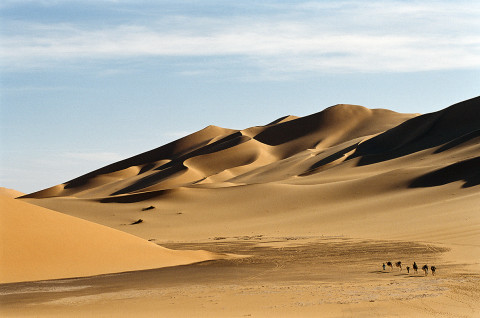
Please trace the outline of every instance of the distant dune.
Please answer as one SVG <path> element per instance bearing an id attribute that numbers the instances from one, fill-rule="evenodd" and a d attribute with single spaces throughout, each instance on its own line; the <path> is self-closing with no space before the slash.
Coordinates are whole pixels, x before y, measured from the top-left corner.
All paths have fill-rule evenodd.
<path id="1" fill-rule="evenodd" d="M 0 195 L 0 248 L 1 252 L 0 273 L 0 283 L 5 283 L 88 276 L 102 274 L 163 267 L 187 264 L 216 258 L 214 254 L 203 251 L 176 251 L 164 248 L 140 238 L 109 228 Z"/>
<path id="2" fill-rule="evenodd" d="M 23 197 L 23 200 L 131 233 L 147 239 L 170 240 L 189 240 L 257 234 L 274 235 L 342 235 L 380 239 L 427 240 L 448 243 L 480 243 L 480 222 L 478 209 L 480 205 L 479 176 L 480 136 L 480 98 L 476 97 L 430 114 L 402 114 L 383 109 L 374 109 L 353 105 L 335 105 L 315 114 L 303 117 L 286 116 L 267 125 L 235 130 L 211 126 L 166 145 L 99 169 L 70 181 Z M 140 218 L 145 222 L 136 226 L 122 226 Z M 151 205 L 154 209 L 142 211 Z"/>
<path id="3" fill-rule="evenodd" d="M 239 131 L 210 126 L 200 131 L 164 146 L 97 170 L 63 184 L 25 196 L 24 198 L 38 198 L 72 196 L 80 198 L 98 198 L 140 193 L 204 184 L 224 186 L 222 183 L 242 184 L 247 183 L 261 183 L 284 180 L 282 172 L 286 167 L 279 168 L 268 176 L 264 175 L 251 179 L 255 172 L 280 163 L 285 166 L 288 159 L 296 155 L 307 160 L 313 155 L 344 143 L 349 143 L 348 148 L 359 143 L 368 136 L 383 132 L 417 115 L 401 114 L 381 109 L 371 110 L 361 106 L 349 105 L 336 105 L 316 114 L 300 118 L 292 116 L 281 118 L 266 126 L 254 127 Z M 308 171 L 303 166 L 295 171 L 295 175 L 300 175 Z"/>

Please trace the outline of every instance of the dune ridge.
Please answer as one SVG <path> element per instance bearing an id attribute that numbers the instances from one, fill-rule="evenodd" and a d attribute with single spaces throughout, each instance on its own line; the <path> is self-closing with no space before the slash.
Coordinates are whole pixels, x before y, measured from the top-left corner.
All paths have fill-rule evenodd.
<path id="1" fill-rule="evenodd" d="M 476 97 L 430 114 L 401 114 L 383 109 L 370 109 L 361 106 L 340 104 L 305 117 L 286 116 L 267 125 L 238 130 L 230 130 L 212 126 L 170 144 L 94 171 L 86 175 L 43 191 L 24 196 L 22 200 L 128 232 L 147 239 L 170 240 L 192 240 L 250 233 L 311 235 L 347 233 L 353 236 L 387 239 L 433 239 L 448 243 L 463 242 L 467 234 L 461 230 L 479 222 L 475 207 L 480 204 L 478 162 L 480 152 L 479 117 L 480 98 Z M 480 230 L 468 231 L 469 242 L 479 242 Z M 120 226 L 142 218 L 145 222 L 135 227 Z M 155 206 L 150 212 L 141 212 L 145 206 Z"/>
<path id="2" fill-rule="evenodd" d="M 1 187 L 0 188 L 0 195 L 7 196 L 5 197 L 15 198 L 26 195 L 26 194 L 17 190 Z"/>
<path id="3" fill-rule="evenodd" d="M 38 198 L 72 196 L 82 198 L 97 198 L 149 191 L 165 190 L 205 183 L 243 183 L 241 176 L 270 164 L 279 162 L 303 152 L 323 150 L 353 139 L 379 133 L 395 126 L 417 115 L 411 114 L 401 114 L 382 109 L 371 110 L 362 106 L 341 104 L 330 107 L 318 113 L 304 117 L 286 116 L 267 125 L 254 127 L 239 131 L 210 126 L 200 131 L 161 147 L 107 166 L 57 186 L 24 196 L 24 198 Z"/>

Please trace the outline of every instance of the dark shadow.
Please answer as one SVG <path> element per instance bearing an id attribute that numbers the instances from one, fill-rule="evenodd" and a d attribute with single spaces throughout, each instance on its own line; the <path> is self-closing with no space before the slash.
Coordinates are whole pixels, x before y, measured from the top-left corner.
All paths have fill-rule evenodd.
<path id="1" fill-rule="evenodd" d="M 188 169 L 180 163 L 178 164 L 167 168 L 145 177 L 139 180 L 133 184 L 115 192 L 110 195 L 114 196 L 117 195 L 124 194 L 140 190 L 161 182 L 168 179 L 177 174 L 183 171 L 185 171 Z"/>
<path id="2" fill-rule="evenodd" d="M 205 155 L 223 150 L 239 145 L 247 141 L 251 140 L 251 137 L 245 136 L 240 132 L 235 132 L 213 143 L 194 150 L 176 158 L 169 162 L 157 168 L 157 170 L 163 170 L 165 169 L 183 162 L 191 158 L 198 156 Z"/>
<path id="3" fill-rule="evenodd" d="M 434 152 L 435 154 L 443 152 L 458 146 L 480 136 L 480 129 L 471 132 L 456 139 L 455 139 L 439 148 Z"/>
<path id="4" fill-rule="evenodd" d="M 354 153 L 347 160 L 360 157 L 358 165 L 360 166 L 373 164 L 401 157 L 424 150 L 448 144 L 442 151 L 465 142 L 478 136 L 478 131 L 480 127 L 480 97 L 476 97 L 453 105 L 440 111 L 419 116 L 406 121 L 399 125 L 360 144 Z"/>
<path id="5" fill-rule="evenodd" d="M 148 171 L 154 168 L 155 166 L 155 164 L 153 163 L 149 163 L 145 165 L 144 165 L 139 172 L 138 175 L 143 174 L 143 173 Z"/>
<path id="6" fill-rule="evenodd" d="M 449 140 L 445 138 L 439 138 L 436 134 L 431 132 L 441 114 L 437 113 L 428 114 L 413 118 L 389 130 L 358 145 L 356 150 L 347 160 L 353 159 L 359 157 L 358 166 L 369 165 L 401 157 L 426 149 L 438 146 Z"/>
<path id="7" fill-rule="evenodd" d="M 466 188 L 476 186 L 480 184 L 480 157 L 476 157 L 474 158 L 455 163 L 446 167 L 434 171 L 426 174 L 414 180 L 409 186 L 410 188 L 431 187 L 443 185 L 462 180 L 466 182 L 461 187 Z"/>
<path id="8" fill-rule="evenodd" d="M 267 128 L 263 131 L 254 137 L 254 139 L 264 144 L 272 146 L 277 146 L 299 138 L 307 135 L 317 130 L 321 124 L 321 121 L 314 120 L 313 116 L 320 116 L 317 114 L 299 118 L 293 121 L 289 121 L 277 124 Z"/>
<path id="9" fill-rule="evenodd" d="M 319 168 L 323 167 L 345 156 L 345 154 L 355 149 L 358 145 L 358 143 L 355 144 L 339 151 L 322 159 L 311 166 L 306 172 L 299 175 L 300 176 L 307 176 L 315 173 L 318 172 Z"/>
<path id="10" fill-rule="evenodd" d="M 160 190 L 156 191 L 152 191 L 126 195 L 122 195 L 104 198 L 99 201 L 101 203 L 132 203 L 139 202 L 147 200 L 154 198 L 159 198 L 159 197 L 167 195 L 171 193 L 176 190 Z"/>

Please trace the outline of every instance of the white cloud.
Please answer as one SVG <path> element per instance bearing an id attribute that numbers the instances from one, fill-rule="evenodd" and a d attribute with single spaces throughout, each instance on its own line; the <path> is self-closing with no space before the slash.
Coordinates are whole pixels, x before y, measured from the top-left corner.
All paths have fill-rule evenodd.
<path id="1" fill-rule="evenodd" d="M 69 24 L 27 24 L 17 25 L 23 32 L 3 36 L 0 57 L 6 68 L 40 66 L 50 66 L 58 61 L 75 62 L 87 60 L 153 57 L 226 57 L 233 60 L 240 59 L 250 67 L 269 73 L 322 72 L 394 72 L 474 68 L 480 67 L 480 5 L 476 3 L 466 6 L 444 2 L 373 1 L 367 4 L 351 1 L 338 1 L 326 3 L 309 2 L 296 5 L 277 5 L 275 14 L 256 16 L 213 17 L 181 16 L 164 17 L 154 22 L 112 26 L 101 29 L 94 29 L 90 26 Z M 199 65 L 178 71 L 182 74 L 203 74 L 206 70 Z M 15 29 L 14 22 L 9 27 Z"/>

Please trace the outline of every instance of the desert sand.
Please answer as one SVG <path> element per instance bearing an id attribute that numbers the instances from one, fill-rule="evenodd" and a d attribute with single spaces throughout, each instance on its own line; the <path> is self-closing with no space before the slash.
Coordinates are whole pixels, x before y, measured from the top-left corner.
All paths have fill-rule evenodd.
<path id="1" fill-rule="evenodd" d="M 25 193 L 12 189 L 1 187 L 0 188 L 0 195 L 12 198 L 15 198 L 26 195 L 25 194 Z"/>
<path id="2" fill-rule="evenodd" d="M 175 251 L 161 247 L 155 244 L 126 233 L 73 217 L 6 197 L 0 195 L 1 217 L 1 246 L 0 283 L 6 283 L 89 276 L 102 274 L 180 265 L 214 259 L 215 254 L 204 251 Z"/>
<path id="3" fill-rule="evenodd" d="M 110 165 L 51 188 L 24 196 L 20 200 L 115 229 L 166 247 L 181 250 L 207 250 L 217 255 L 232 253 L 251 257 L 223 259 L 183 266 L 67 280 L 2 284 L 2 312 L 11 315 L 100 315 L 241 317 L 247 316 L 400 317 L 474 317 L 480 315 L 479 295 L 480 277 L 480 156 L 480 101 L 477 97 L 429 114 L 405 114 L 353 105 L 337 105 L 306 117 L 286 116 L 266 125 L 237 130 L 212 126 L 161 147 Z M 437 266 L 437 275 L 405 272 L 413 262 Z M 382 263 L 402 261 L 404 269 L 382 270 Z M 144 222 L 132 225 L 139 218 Z"/>

